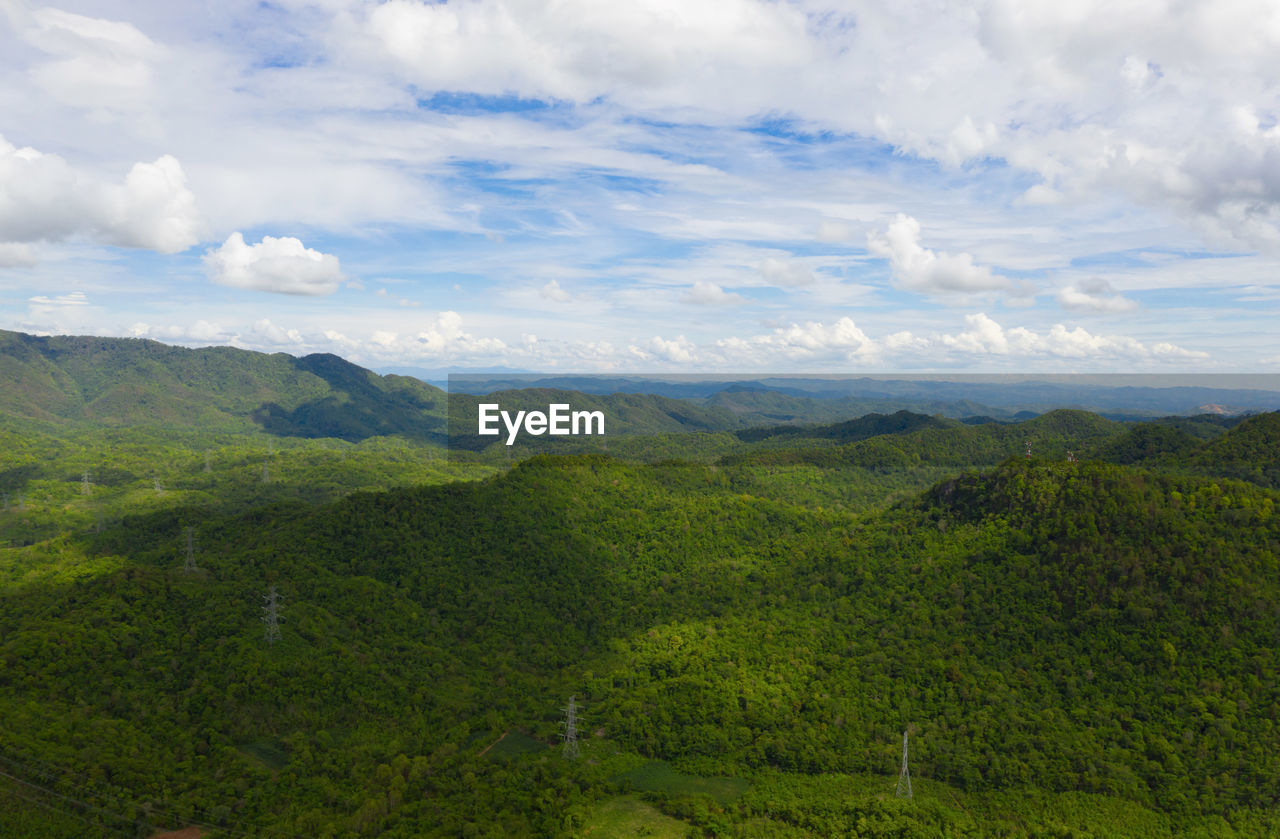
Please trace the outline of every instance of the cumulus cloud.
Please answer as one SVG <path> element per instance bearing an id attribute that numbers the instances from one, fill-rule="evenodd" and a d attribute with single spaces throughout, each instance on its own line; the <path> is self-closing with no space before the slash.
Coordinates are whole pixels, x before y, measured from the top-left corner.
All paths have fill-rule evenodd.
<path id="1" fill-rule="evenodd" d="M 197 243 L 205 226 L 178 159 L 166 154 L 152 163 L 135 163 L 121 184 L 109 184 L 73 168 L 59 156 L 42 153 L 32 147 L 17 148 L 0 135 L 0 246 L 10 249 L 26 244 L 82 236 L 107 244 L 172 253 L 180 252 Z M 32 258 L 32 250 L 19 248 L 10 252 Z"/>
<path id="2" fill-rule="evenodd" d="M 419 333 L 413 337 L 411 346 L 418 352 L 433 355 L 464 354 L 489 354 L 503 352 L 507 346 L 501 339 L 477 337 L 463 330 L 461 315 L 454 311 L 445 311 L 440 313 L 432 327 Z"/>
<path id="3" fill-rule="evenodd" d="M 867 235 L 868 248 L 871 253 L 888 259 L 895 282 L 901 288 L 933 295 L 1001 291 L 1013 291 L 1013 284 L 1006 278 L 994 275 L 988 267 L 975 265 L 970 254 L 939 254 L 920 245 L 921 226 L 917 220 L 904 214 L 899 214 L 883 234 L 872 232 Z"/>
<path id="4" fill-rule="evenodd" d="M 1094 278 L 1076 285 L 1068 286 L 1060 291 L 1057 296 L 1058 302 L 1063 308 L 1080 311 L 1103 313 L 1115 313 L 1131 311 L 1137 308 L 1137 303 L 1115 292 L 1110 283 L 1103 279 Z"/>
<path id="5" fill-rule="evenodd" d="M 288 294 L 316 296 L 332 294 L 345 279 L 337 257 L 308 248 L 297 238 L 264 236 L 259 244 L 247 245 L 241 233 L 235 232 L 216 250 L 210 250 L 203 256 L 207 272 L 214 282 L 233 287 Z"/>
<path id="6" fill-rule="evenodd" d="M 264 318 L 253 323 L 249 336 L 258 344 L 275 345 L 298 345 L 303 343 L 303 337 L 297 329 L 285 329 L 275 324 L 269 319 Z"/>
<path id="7" fill-rule="evenodd" d="M 680 302 L 699 305 L 737 305 L 746 301 L 740 294 L 725 291 L 718 285 L 710 282 L 698 281 L 686 292 L 679 298 Z"/>
<path id="8" fill-rule="evenodd" d="M 744 338 L 733 337 L 717 341 L 718 348 L 737 357 L 762 362 L 781 357 L 790 360 L 871 360 L 879 355 L 879 347 L 850 318 L 844 317 L 829 325 L 816 321 L 775 328 L 771 333 Z"/>
<path id="9" fill-rule="evenodd" d="M 643 360 L 659 360 L 678 363 L 693 363 L 697 358 L 696 346 L 682 335 L 672 340 L 665 339 L 659 336 L 655 336 L 642 347 L 633 345 L 629 347 L 630 354 Z"/>
<path id="10" fill-rule="evenodd" d="M 1047 333 L 1038 333 L 1024 327 L 1017 327 L 1007 330 L 983 312 L 965 316 L 966 329 L 954 335 L 949 334 L 941 336 L 941 345 L 951 349 L 972 356 L 1009 356 L 1033 358 L 1042 357 L 1065 359 L 1142 360 L 1187 360 L 1209 358 L 1206 352 L 1188 350 L 1168 342 L 1159 342 L 1149 346 L 1129 336 L 1093 334 L 1081 327 L 1070 329 L 1062 324 L 1053 325 Z"/>

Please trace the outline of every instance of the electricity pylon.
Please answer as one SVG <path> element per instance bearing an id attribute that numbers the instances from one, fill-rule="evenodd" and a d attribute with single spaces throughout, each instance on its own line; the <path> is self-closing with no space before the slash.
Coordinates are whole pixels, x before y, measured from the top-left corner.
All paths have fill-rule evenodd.
<path id="1" fill-rule="evenodd" d="M 194 527 L 189 526 L 185 529 L 186 541 L 186 549 L 183 570 L 189 574 L 198 570 L 194 558 Z"/>
<path id="2" fill-rule="evenodd" d="M 579 753 L 575 697 L 571 696 L 567 707 L 562 709 L 566 715 L 563 725 L 565 730 L 562 736 L 564 742 L 563 747 L 563 754 L 570 759 L 575 759 L 579 757 Z"/>
<path id="3" fill-rule="evenodd" d="M 279 625 L 279 600 L 276 587 L 271 585 L 268 594 L 264 596 L 265 605 L 263 607 L 263 621 L 266 626 L 265 635 L 266 641 L 270 644 L 280 640 L 281 636 Z"/>
<path id="4" fill-rule="evenodd" d="M 903 748 L 901 769 L 897 784 L 896 793 L 897 797 L 902 798 L 912 799 L 913 795 L 908 766 L 908 733 L 904 730 L 903 739 Z"/>
<path id="5" fill-rule="evenodd" d="M 1030 460 L 1032 456 L 1031 449 L 1031 441 L 1027 439 L 1026 444 L 1026 459 Z"/>
<path id="6" fill-rule="evenodd" d="M 87 496 L 91 494 L 91 484 L 89 478 L 89 474 L 88 470 L 84 470 L 82 476 L 82 494 Z"/>
<path id="7" fill-rule="evenodd" d="M 159 477 L 155 476 L 153 481 L 154 485 L 154 489 L 157 495 L 163 494 L 163 491 Z"/>

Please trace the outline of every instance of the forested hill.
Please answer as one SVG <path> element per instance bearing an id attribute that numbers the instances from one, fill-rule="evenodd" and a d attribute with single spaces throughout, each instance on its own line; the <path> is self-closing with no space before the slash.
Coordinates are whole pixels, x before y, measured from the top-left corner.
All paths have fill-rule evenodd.
<path id="1" fill-rule="evenodd" d="M 1015 457 L 992 469 L 954 477 L 894 509 L 862 516 L 808 509 L 743 493 L 732 467 L 627 465 L 601 457 L 537 458 L 484 482 L 356 495 L 335 504 L 193 520 L 182 508 L 130 519 L 104 533 L 72 536 L 92 571 L 66 581 L 47 576 L 0 593 L 0 756 L 15 765 L 52 764 L 42 784 L 118 813 L 121 800 L 202 823 L 321 836 L 610 836 L 581 830 L 635 784 L 700 836 L 1269 836 L 1278 824 L 1265 813 L 1280 800 L 1280 754 L 1273 748 L 1280 693 L 1276 639 L 1280 534 L 1274 491 L 1227 480 L 1154 474 L 1134 467 Z M 583 761 L 550 750 L 567 696 L 583 703 Z M 918 802 L 887 804 L 903 729 L 911 730 Z M 286 602 L 281 642 L 264 643 L 260 598 L 274 584 Z M 198 571 L 182 571 L 183 527 L 195 523 Z M 32 549 L 26 562 L 53 561 Z"/>
<path id="2" fill-rule="evenodd" d="M 393 434 L 444 441 L 445 392 L 407 376 L 380 376 L 333 355 L 319 354 L 297 358 L 283 353 L 267 354 L 226 347 L 190 349 L 139 339 L 57 336 L 45 338 L 0 330 L 0 388 L 5 394 L 0 419 L 42 431 L 78 427 L 143 426 L 210 431 L 241 431 L 259 428 L 276 435 L 356 440 Z"/>

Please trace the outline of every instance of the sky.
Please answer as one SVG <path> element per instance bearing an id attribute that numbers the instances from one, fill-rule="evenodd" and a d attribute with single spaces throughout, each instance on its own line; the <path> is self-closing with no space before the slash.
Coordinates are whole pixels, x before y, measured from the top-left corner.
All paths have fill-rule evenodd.
<path id="1" fill-rule="evenodd" d="M 1270 0 L 1150 1 L 828 2 L 821 0 L 483 0 L 107 2 L 0 0 L 0 328 L 32 333 L 131 336 L 190 346 L 222 344 L 270 352 L 333 352 L 370 368 L 485 369 L 591 372 L 1280 372 L 1280 5 Z"/>

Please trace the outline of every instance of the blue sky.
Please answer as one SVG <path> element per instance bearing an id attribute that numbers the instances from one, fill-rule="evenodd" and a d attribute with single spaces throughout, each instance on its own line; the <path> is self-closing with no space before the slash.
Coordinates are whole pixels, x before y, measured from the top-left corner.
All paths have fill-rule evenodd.
<path id="1" fill-rule="evenodd" d="M 137 336 L 186 345 L 229 344 L 263 351 L 334 352 L 371 367 L 488 367 L 583 371 L 1027 372 L 1280 372 L 1275 324 L 1280 294 L 1280 10 L 1271 2 L 887 3 L 732 0 L 416 2 L 35 3 L 0 0 L 0 327 L 31 332 Z"/>

